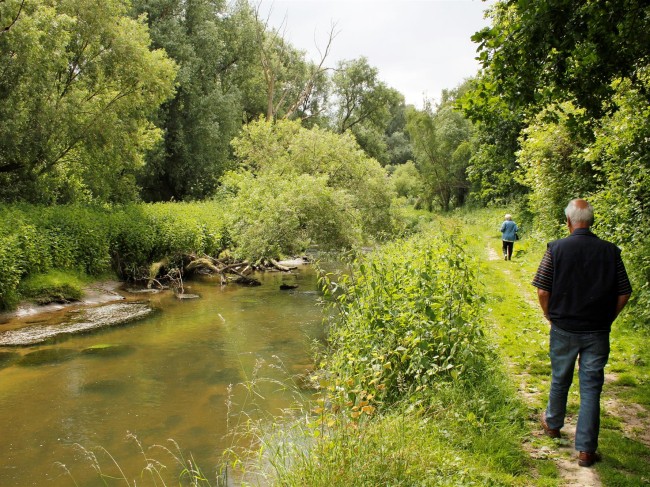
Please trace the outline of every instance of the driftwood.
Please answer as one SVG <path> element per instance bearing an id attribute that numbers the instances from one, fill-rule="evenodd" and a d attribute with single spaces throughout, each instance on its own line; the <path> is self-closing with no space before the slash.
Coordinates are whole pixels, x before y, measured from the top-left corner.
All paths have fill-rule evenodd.
<path id="1" fill-rule="evenodd" d="M 232 282 L 249 286 L 256 286 L 261 285 L 260 281 L 249 276 L 255 270 L 276 270 L 289 273 L 298 267 L 281 264 L 273 259 L 265 260 L 252 264 L 245 261 L 233 262 L 229 259 L 220 259 L 207 255 L 198 256 L 192 254 L 183 256 L 184 265 L 177 267 L 167 258 L 152 264 L 148 270 L 147 283 L 147 288 L 151 289 L 154 285 L 161 288 L 167 287 L 162 282 L 168 283 L 179 295 L 184 293 L 183 278 L 185 274 L 200 273 L 219 275 L 222 285 Z"/>
<path id="2" fill-rule="evenodd" d="M 185 270 L 189 272 L 207 271 L 209 273 L 221 275 L 221 283 L 226 284 L 229 280 L 235 282 L 246 285 L 253 286 L 261 285 L 261 281 L 247 276 L 252 270 L 251 266 L 246 262 L 240 262 L 229 264 L 213 257 L 207 256 L 200 257 L 190 256 L 191 261 L 185 266 Z M 228 276 L 228 274 L 233 274 L 237 277 Z"/>
<path id="3" fill-rule="evenodd" d="M 272 259 L 268 262 L 275 268 L 283 272 L 291 272 L 289 271 L 294 270 L 298 267 L 294 266 L 287 266 L 279 264 L 278 262 Z"/>

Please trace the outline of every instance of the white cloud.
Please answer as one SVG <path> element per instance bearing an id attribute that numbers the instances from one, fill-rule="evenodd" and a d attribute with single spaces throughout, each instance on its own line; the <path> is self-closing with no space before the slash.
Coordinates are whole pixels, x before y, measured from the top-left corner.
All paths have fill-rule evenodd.
<path id="1" fill-rule="evenodd" d="M 479 66 L 476 60 L 476 46 L 471 40 L 471 35 L 489 24 L 482 13 L 494 1 L 461 0 L 260 0 L 261 18 L 268 18 L 270 26 L 283 29 L 286 39 L 295 47 L 305 51 L 312 60 L 320 59 L 316 46 L 324 49 L 332 23 L 336 24 L 337 35 L 326 64 L 332 67 L 340 60 L 349 60 L 365 56 L 371 65 L 378 69 L 380 78 L 390 86 L 404 94 L 407 103 L 422 106 L 423 96 L 437 99 L 443 89 L 456 87 L 465 79 L 476 74 Z"/>

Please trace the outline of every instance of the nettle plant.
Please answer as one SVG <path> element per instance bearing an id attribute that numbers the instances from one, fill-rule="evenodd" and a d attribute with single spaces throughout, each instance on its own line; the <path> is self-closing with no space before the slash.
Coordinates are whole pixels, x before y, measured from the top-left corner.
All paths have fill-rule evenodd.
<path id="1" fill-rule="evenodd" d="M 421 391 L 441 382 L 459 380 L 476 380 L 485 369 L 489 349 L 483 337 L 480 307 L 483 300 L 477 291 L 475 264 L 467 259 L 461 247 L 449 236 L 419 236 L 409 240 L 392 243 L 371 254 L 361 256 L 351 264 L 350 272 L 334 281 L 331 276 L 323 276 L 323 288 L 333 307 L 329 329 L 329 350 L 323 360 L 324 369 L 331 375 L 327 385 L 349 405 L 356 405 L 357 400 L 390 403 L 397 400 L 406 393 Z"/>

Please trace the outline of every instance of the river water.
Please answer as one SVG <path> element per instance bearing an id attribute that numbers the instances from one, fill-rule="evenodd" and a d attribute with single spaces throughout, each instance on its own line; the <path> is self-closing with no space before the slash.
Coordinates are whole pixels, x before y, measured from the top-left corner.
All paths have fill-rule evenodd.
<path id="1" fill-rule="evenodd" d="M 315 271 L 307 265 L 292 274 L 268 273 L 257 276 L 263 283 L 259 287 L 220 286 L 217 279 L 194 282 L 184 291 L 201 295 L 199 300 L 177 300 L 169 292 L 146 297 L 158 312 L 131 324 L 58 339 L 53 343 L 23 347 L 0 347 L 0 355 L 13 358 L 0 364 L 0 487 L 53 486 L 103 486 L 96 472 L 97 465 L 105 474 L 120 477 L 120 468 L 133 485 L 155 485 L 144 470 L 148 463 L 137 442 L 148 456 L 165 465 L 166 485 L 178 485 L 179 465 L 159 444 L 179 454 L 171 440 L 177 443 L 185 459 L 191 456 L 215 486 L 214 473 L 224 449 L 233 446 L 232 425 L 243 412 L 255 417 L 258 411 L 275 414 L 290 405 L 300 387 L 300 376 L 311 367 L 311 341 L 323 339 L 323 324 Z M 35 365 L 21 364 L 20 357 L 43 350 L 51 351 L 54 358 Z M 253 379 L 259 386 L 259 395 L 248 392 L 242 384 Z M 295 290 L 280 290 L 281 282 L 299 285 Z M 90 354 L 87 349 L 105 345 L 113 346 Z M 106 485 L 127 485 L 125 481 L 106 480 Z"/>

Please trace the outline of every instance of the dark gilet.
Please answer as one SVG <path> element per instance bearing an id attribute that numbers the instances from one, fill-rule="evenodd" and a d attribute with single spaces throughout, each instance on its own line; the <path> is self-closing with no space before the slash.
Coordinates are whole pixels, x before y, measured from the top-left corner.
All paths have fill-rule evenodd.
<path id="1" fill-rule="evenodd" d="M 621 250 L 613 244 L 600 239 L 587 229 L 577 229 L 568 237 L 547 244 L 552 256 L 554 270 L 552 291 L 549 303 L 549 316 L 552 323 L 562 329 L 574 332 L 608 332 L 615 317 L 617 298 L 617 262 L 620 257 Z"/>

